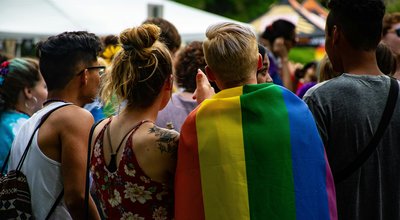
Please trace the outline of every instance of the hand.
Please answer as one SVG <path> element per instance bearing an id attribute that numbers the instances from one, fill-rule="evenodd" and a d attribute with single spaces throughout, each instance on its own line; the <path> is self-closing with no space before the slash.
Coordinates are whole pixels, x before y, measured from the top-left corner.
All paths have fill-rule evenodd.
<path id="1" fill-rule="evenodd" d="M 284 59 L 288 57 L 288 51 L 286 46 L 285 45 L 285 41 L 283 37 L 278 37 L 280 38 L 276 38 L 273 44 L 273 51 L 276 55 L 282 59 Z"/>
<path id="2" fill-rule="evenodd" d="M 194 93 L 192 98 L 196 100 L 198 104 L 199 104 L 205 100 L 206 99 L 211 97 L 211 96 L 215 94 L 214 88 L 211 85 L 208 80 L 206 75 L 205 75 L 199 68 L 196 77 L 196 87 L 197 87 Z"/>

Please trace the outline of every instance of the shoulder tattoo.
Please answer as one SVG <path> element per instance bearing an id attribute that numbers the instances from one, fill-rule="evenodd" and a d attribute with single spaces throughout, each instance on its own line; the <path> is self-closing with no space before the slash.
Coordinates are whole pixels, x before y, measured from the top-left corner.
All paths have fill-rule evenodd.
<path id="1" fill-rule="evenodd" d="M 148 130 L 151 135 L 152 133 L 157 137 L 158 137 L 157 141 L 158 147 L 161 153 L 165 153 L 173 155 L 176 155 L 177 151 L 178 139 L 178 135 L 175 133 L 161 129 L 156 126 L 154 126 Z"/>

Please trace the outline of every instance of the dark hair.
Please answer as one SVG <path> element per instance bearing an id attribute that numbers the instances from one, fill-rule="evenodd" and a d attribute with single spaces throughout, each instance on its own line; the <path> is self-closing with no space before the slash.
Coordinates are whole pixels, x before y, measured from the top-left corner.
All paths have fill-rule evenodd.
<path id="1" fill-rule="evenodd" d="M 40 79 L 39 65 L 37 60 L 30 58 L 15 58 L 10 60 L 7 67 L 2 67 L 1 70 L 2 73 L 6 72 L 5 74 L 1 74 L 2 82 L 0 86 L 0 112 L 10 109 L 15 109 L 18 99 L 20 92 L 24 90 L 25 87 L 30 88 L 34 87 Z"/>
<path id="2" fill-rule="evenodd" d="M 117 45 L 119 44 L 118 40 L 118 36 L 114 35 L 108 35 L 102 38 L 103 46 L 105 47 L 109 45 Z"/>
<path id="3" fill-rule="evenodd" d="M 114 57 L 120 49 L 119 40 L 118 36 L 114 35 L 108 35 L 100 39 L 102 40 L 103 48 L 103 52 L 102 50 L 99 56 L 102 58 L 103 58 L 107 65 L 111 64 L 112 61 Z"/>
<path id="4" fill-rule="evenodd" d="M 267 26 L 264 31 L 261 35 L 261 37 L 269 41 L 272 46 L 276 38 L 282 37 L 287 40 L 294 40 L 293 37 L 293 33 L 295 30 L 295 25 L 287 20 L 279 19 L 275 21 L 271 24 L 272 25 Z"/>
<path id="5" fill-rule="evenodd" d="M 40 70 L 47 85 L 49 91 L 63 89 L 68 83 L 80 70 L 79 68 L 81 64 L 88 66 L 97 60 L 97 57 L 102 48 L 100 40 L 97 36 L 92 33 L 89 33 L 85 31 L 80 31 L 76 32 L 65 32 L 55 36 L 52 36 L 37 45 L 37 55 L 40 61 Z"/>
<path id="6" fill-rule="evenodd" d="M 261 55 L 263 60 L 264 60 L 267 50 L 264 46 L 259 43 L 258 44 L 258 51 Z"/>
<path id="7" fill-rule="evenodd" d="M 396 71 L 397 63 L 396 59 L 394 55 L 390 49 L 387 45 L 383 43 L 379 43 L 376 50 L 376 57 L 378 66 L 381 71 L 386 75 L 393 75 Z"/>
<path id="8" fill-rule="evenodd" d="M 166 44 L 166 45 L 171 52 L 174 53 L 180 48 L 181 42 L 181 37 L 178 31 L 174 25 L 168 21 L 162 18 L 149 18 L 142 23 L 145 24 L 154 24 L 161 28 L 160 41 Z"/>
<path id="9" fill-rule="evenodd" d="M 119 37 L 123 49 L 118 52 L 113 61 L 113 67 L 110 74 L 105 74 L 104 84 L 101 90 L 101 96 L 106 103 L 111 100 L 112 96 L 116 94 L 120 101 L 127 100 L 128 107 L 143 108 L 151 106 L 159 94 L 165 82 L 172 73 L 172 59 L 169 51 L 165 44 L 158 41 L 161 32 L 160 28 L 152 24 L 142 24 L 141 26 L 124 30 Z"/>
<path id="10" fill-rule="evenodd" d="M 262 57 L 263 65 L 260 69 L 257 70 L 257 75 L 261 74 L 264 75 L 268 72 L 269 66 L 269 61 L 267 66 L 266 62 L 265 64 L 264 61 L 266 55 L 267 57 L 267 50 L 264 46 L 259 43 L 258 44 L 258 53 L 260 53 Z"/>
<path id="11" fill-rule="evenodd" d="M 199 41 L 193 41 L 182 49 L 178 54 L 175 65 L 175 73 L 177 78 L 177 82 L 178 86 L 184 88 L 188 92 L 194 92 L 196 88 L 196 81 L 197 69 L 201 69 L 204 73 L 206 64 L 204 57 L 203 49 L 202 47 L 203 43 Z"/>
<path id="12" fill-rule="evenodd" d="M 307 72 L 307 70 L 311 68 L 313 69 L 317 69 L 317 64 L 319 64 L 315 61 L 312 61 L 307 63 L 300 69 L 301 68 L 296 69 L 294 74 L 297 79 L 300 79 L 304 77 Z M 317 80 L 316 78 L 315 81 Z"/>
<path id="13" fill-rule="evenodd" d="M 382 19 L 385 13 L 385 6 L 383 0 L 331 0 L 328 4 L 330 11 L 327 20 L 327 33 L 331 37 L 334 24 L 340 29 L 353 48 L 366 51 L 375 49 L 380 41 L 381 40 L 382 26 Z"/>

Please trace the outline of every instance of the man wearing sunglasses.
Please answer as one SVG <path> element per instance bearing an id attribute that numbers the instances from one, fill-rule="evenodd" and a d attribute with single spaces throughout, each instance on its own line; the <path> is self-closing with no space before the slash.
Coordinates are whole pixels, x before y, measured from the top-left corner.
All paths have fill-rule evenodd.
<path id="1" fill-rule="evenodd" d="M 396 58 L 397 62 L 397 66 L 395 74 L 393 76 L 398 79 L 400 79 L 400 12 L 393 12 L 395 13 L 385 15 L 383 21 L 383 36 L 382 41 L 388 46 L 389 46 Z"/>
<path id="2" fill-rule="evenodd" d="M 26 175 L 31 194 L 33 217 L 37 219 L 45 219 L 49 214 L 52 207 L 56 207 L 51 214 L 51 219 L 96 219 L 100 218 L 93 200 L 89 197 L 88 209 L 86 209 L 85 194 L 86 172 L 88 149 L 89 132 L 94 120 L 91 114 L 81 107 L 92 101 L 96 97 L 100 81 L 100 75 L 106 67 L 99 65 L 97 57 L 101 49 L 101 43 L 98 37 L 85 31 L 65 32 L 38 43 L 37 52 L 40 62 L 40 70 L 48 87 L 48 100 L 43 103 L 44 107 L 29 119 L 23 126 L 15 138 L 10 158 L 9 169 L 15 169 L 28 142 L 29 137 L 35 132 L 36 126 L 44 115 L 51 110 L 61 107 L 52 113 L 37 131 L 31 143 L 22 168 L 22 172 Z M 85 218 L 87 210 L 89 217 Z"/>

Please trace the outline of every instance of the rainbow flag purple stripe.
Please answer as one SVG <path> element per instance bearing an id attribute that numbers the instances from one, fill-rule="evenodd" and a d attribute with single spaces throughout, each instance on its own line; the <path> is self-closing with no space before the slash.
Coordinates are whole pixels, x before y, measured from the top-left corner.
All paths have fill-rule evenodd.
<path id="1" fill-rule="evenodd" d="M 181 219 L 333 219 L 337 219 L 335 194 L 333 180 L 322 143 L 312 116 L 305 103 L 288 90 L 273 84 L 250 85 L 224 90 L 204 102 L 189 115 L 183 126 L 181 134 L 175 183 L 175 219 Z"/>

